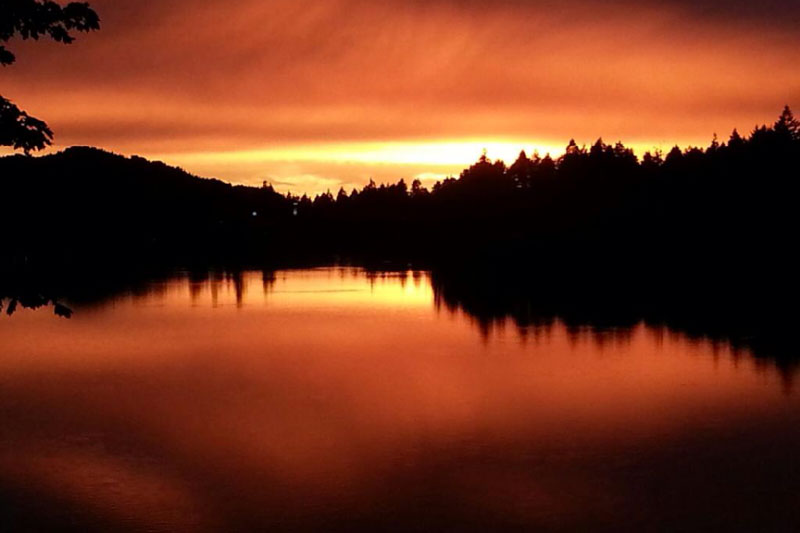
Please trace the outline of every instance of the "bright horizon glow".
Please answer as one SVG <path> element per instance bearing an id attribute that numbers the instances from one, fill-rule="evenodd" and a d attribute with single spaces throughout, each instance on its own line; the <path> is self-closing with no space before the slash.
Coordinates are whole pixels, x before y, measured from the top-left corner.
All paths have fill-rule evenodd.
<path id="1" fill-rule="evenodd" d="M 473 138 L 401 141 L 339 142 L 298 144 L 276 143 L 258 148 L 239 150 L 218 150 L 142 153 L 110 150 L 128 156 L 136 155 L 178 167 L 201 177 L 217 178 L 230 183 L 254 186 L 260 186 L 265 180 L 279 192 L 313 196 L 329 191 L 335 194 L 341 186 L 348 192 L 354 188 L 361 188 L 370 178 L 379 183 L 395 183 L 402 178 L 408 184 L 418 178 L 428 189 L 436 182 L 449 177 L 458 177 L 461 171 L 475 163 L 484 152 L 490 160 L 501 160 L 510 166 L 523 150 L 529 157 L 537 152 L 541 158 L 549 154 L 554 160 L 563 155 L 569 140 L 533 143 L 520 139 L 512 138 L 483 141 Z M 677 144 L 682 150 L 692 146 L 707 147 L 711 141 L 710 137 L 705 141 L 674 143 L 621 142 L 640 158 L 645 152 L 668 151 Z M 598 139 L 576 139 L 578 145 L 588 148 Z M 67 147 L 56 145 L 45 153 L 62 150 Z M 618 140 L 604 139 L 607 144 L 615 144 Z M 727 135 L 720 135 L 720 142 L 727 141 Z M 6 149 L 0 151 L 0 155 L 13 153 Z"/>
<path id="2" fill-rule="evenodd" d="M 394 182 L 404 179 L 407 184 L 417 178 L 427 187 L 447 177 L 458 177 L 461 171 L 476 162 L 483 152 L 492 160 L 502 160 L 508 165 L 512 164 L 523 150 L 529 157 L 537 152 L 541 158 L 549 154 L 554 160 L 562 155 L 568 142 L 532 143 L 517 139 L 499 140 L 485 142 L 475 139 L 454 140 L 365 142 L 334 143 L 314 145 L 275 145 L 258 149 L 235 151 L 214 151 L 154 154 L 151 158 L 188 169 L 200 169 L 223 180 L 258 186 L 264 179 L 278 191 L 313 195 L 330 191 L 334 193 L 342 186 L 349 192 L 352 187 L 360 188 L 366 180 L 372 178 L 379 182 Z M 292 173 L 293 169 L 307 167 L 310 163 L 334 167 L 354 167 L 363 169 L 355 181 L 333 175 L 327 177 L 311 173 Z M 642 143 L 629 145 L 640 158 L 646 151 L 668 150 L 672 145 Z M 247 175 L 247 168 L 281 168 L 281 164 L 287 171 L 269 174 L 258 173 Z M 387 171 L 397 178 L 385 177 Z"/>
<path id="3" fill-rule="evenodd" d="M 256 175 L 251 178 L 243 177 L 237 172 L 237 168 L 267 168 L 277 163 L 290 167 L 304 167 L 310 164 L 362 167 L 365 174 L 355 183 L 348 182 L 346 177 L 338 178 L 334 175 L 327 178 L 313 174 L 299 174 L 285 173 L 261 178 L 272 184 L 278 191 L 317 194 L 330 190 L 335 193 L 339 187 L 351 188 L 360 186 L 358 182 L 373 178 L 384 183 L 387 179 L 380 172 L 375 176 L 376 166 L 397 173 L 397 180 L 402 179 L 409 183 L 417 178 L 429 187 L 435 182 L 450 176 L 458 176 L 461 170 L 475 162 L 484 151 L 492 159 L 500 159 L 509 164 L 517 158 L 522 149 L 530 156 L 535 150 L 542 156 L 548 153 L 555 157 L 563 153 L 564 149 L 545 144 L 533 145 L 519 141 L 506 141 L 484 142 L 472 139 L 445 141 L 338 143 L 298 146 L 276 146 L 259 149 L 236 151 L 173 153 L 157 154 L 153 157 L 189 169 L 221 169 L 220 175 L 224 180 L 226 166 L 241 181 L 251 184 L 261 183 Z M 297 189 L 302 183 L 302 190 Z"/>
<path id="4" fill-rule="evenodd" d="M 243 0 L 232 5 L 221 0 L 156 2 L 152 0 L 91 0 L 102 19 L 102 29 L 66 47 L 55 42 L 10 41 L 18 63 L 3 69 L 2 94 L 55 130 L 56 150 L 75 145 L 92 146 L 180 166 L 194 174 L 240 184 L 260 185 L 266 179 L 279 191 L 310 194 L 363 187 L 370 179 L 383 183 L 420 178 L 427 184 L 460 171 L 477 160 L 485 148 L 489 157 L 511 163 L 522 149 L 560 156 L 570 138 L 588 146 L 601 136 L 608 144 L 620 140 L 640 155 L 648 149 L 709 145 L 715 131 L 723 141 L 735 127 L 744 134 L 757 125 L 773 122 L 785 104 L 800 110 L 800 71 L 795 67 L 800 38 L 800 4 L 793 0 L 766 0 L 757 4 L 716 0 L 578 0 L 574 2 L 498 0 L 490 5 L 472 0 L 399 1 Z"/>

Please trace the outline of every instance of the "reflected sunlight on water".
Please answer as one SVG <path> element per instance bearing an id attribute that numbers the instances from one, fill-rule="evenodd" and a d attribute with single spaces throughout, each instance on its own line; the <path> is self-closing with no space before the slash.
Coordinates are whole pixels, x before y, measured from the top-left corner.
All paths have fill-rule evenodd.
<path id="1" fill-rule="evenodd" d="M 467 312 L 437 306 L 427 272 L 376 274 L 357 269 L 331 268 L 177 278 L 94 305 L 76 305 L 73 319 L 60 320 L 47 311 L 25 312 L 0 320 L 3 353 L 0 360 L 0 492 L 7 523 L 74 524 L 76 529 L 219 530 L 264 528 L 293 529 L 481 529 L 489 526 L 556 529 L 662 527 L 678 524 L 774 529 L 795 517 L 798 502 L 798 468 L 792 452 L 800 442 L 800 406 L 778 370 L 730 348 L 639 325 L 630 330 L 572 331 L 559 322 L 523 331 L 501 323 L 486 334 Z"/>

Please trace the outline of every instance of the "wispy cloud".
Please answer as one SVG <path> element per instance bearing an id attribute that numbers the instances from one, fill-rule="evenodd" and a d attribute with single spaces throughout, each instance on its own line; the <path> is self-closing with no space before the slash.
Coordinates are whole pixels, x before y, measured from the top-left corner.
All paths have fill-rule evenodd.
<path id="1" fill-rule="evenodd" d="M 257 175 L 275 175 L 292 160 L 298 177 L 314 175 L 346 182 L 370 178 L 338 175 L 343 161 L 380 170 L 380 164 L 454 164 L 453 154 L 474 159 L 470 143 L 503 144 L 508 147 L 560 146 L 573 136 L 586 143 L 599 136 L 642 146 L 706 143 L 713 132 L 724 133 L 771 119 L 785 103 L 800 105 L 800 72 L 795 65 L 800 42 L 800 4 L 793 1 L 766 0 L 757 4 L 736 0 L 613 1 L 579 0 L 575 2 L 504 0 L 489 3 L 476 0 L 386 0 L 203 1 L 95 0 L 104 28 L 69 47 L 48 43 L 15 43 L 19 64 L 3 70 L 2 93 L 52 123 L 60 145 L 87 144 L 184 163 L 191 170 L 219 169 L 224 179 L 255 180 Z M 427 145 L 460 144 L 431 160 Z M 216 164 L 197 153 L 217 154 Z M 410 159 L 405 151 L 416 146 L 418 156 Z M 239 170 L 224 174 L 226 164 Z M 275 157 L 248 157 L 255 152 Z M 437 174 L 440 168 L 419 169 Z"/>

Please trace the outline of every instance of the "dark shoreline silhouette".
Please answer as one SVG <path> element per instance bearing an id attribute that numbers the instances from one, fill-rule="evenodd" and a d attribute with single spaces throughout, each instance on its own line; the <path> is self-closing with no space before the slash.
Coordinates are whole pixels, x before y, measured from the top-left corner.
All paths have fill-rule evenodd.
<path id="1" fill-rule="evenodd" d="M 561 158 L 521 155 L 511 166 L 482 157 L 459 176 L 427 190 L 419 184 L 368 185 L 356 192 L 320 195 L 313 199 L 279 194 L 270 187 L 233 186 L 218 180 L 197 178 L 177 168 L 135 157 L 127 158 L 92 148 L 71 148 L 57 154 L 35 158 L 19 155 L 0 158 L 0 190 L 7 227 L 0 250 L 0 291 L 6 312 L 18 305 L 35 307 L 81 293 L 99 297 L 181 267 L 193 271 L 263 269 L 348 262 L 375 270 L 413 267 L 431 270 L 441 301 L 463 308 L 485 324 L 502 317 L 511 317 L 520 325 L 557 316 L 577 325 L 624 325 L 643 320 L 753 349 L 788 368 L 794 364 L 791 307 L 796 290 L 795 246 L 798 213 L 795 207 L 800 153 L 800 124 L 787 108 L 772 127 L 758 127 L 746 138 L 735 131 L 727 142 L 661 154 L 645 154 L 640 160 L 620 143 L 611 146 L 599 141 L 587 150 L 571 142 Z"/>
<path id="2" fill-rule="evenodd" d="M 758 265 L 787 251 L 797 221 L 794 206 L 800 149 L 800 125 L 787 107 L 773 127 L 760 126 L 745 138 L 734 131 L 727 143 L 715 141 L 707 148 L 672 149 L 667 155 L 645 153 L 641 160 L 620 143 L 612 146 L 599 140 L 588 149 L 571 142 L 561 158 L 520 155 L 512 165 L 482 157 L 457 178 L 449 178 L 427 190 L 418 181 L 378 186 L 373 182 L 359 190 L 325 193 L 312 198 L 278 194 L 265 182 L 263 187 L 234 186 L 215 179 L 200 179 L 180 169 L 134 156 L 127 158 L 92 148 L 76 147 L 45 157 L 11 156 L 0 158 L 0 189 L 6 222 L 14 227 L 5 234 L 0 258 L 53 267 L 95 262 L 148 263 L 245 260 L 259 262 L 328 255 L 435 259 L 462 256 L 544 255 L 553 250 L 548 262 L 565 262 L 605 251 L 648 259 L 650 271 L 667 258 L 670 270 L 691 258 L 719 262 L 730 258 Z"/>

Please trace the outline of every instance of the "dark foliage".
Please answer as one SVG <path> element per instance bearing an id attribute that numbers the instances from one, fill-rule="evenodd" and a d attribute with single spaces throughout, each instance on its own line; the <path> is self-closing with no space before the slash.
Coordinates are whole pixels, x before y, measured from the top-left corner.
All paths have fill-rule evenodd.
<path id="1" fill-rule="evenodd" d="M 88 3 L 72 2 L 63 7 L 55 2 L 47 0 L 4 0 L 0 5 L 0 42 L 7 42 L 14 37 L 37 40 L 41 37 L 48 37 L 58 42 L 69 44 L 75 40 L 72 31 L 86 32 L 99 29 L 99 17 L 95 11 L 91 9 Z M 15 61 L 15 55 L 4 46 L 0 45 L 0 65 L 9 65 Z"/>
<path id="2" fill-rule="evenodd" d="M 69 44 L 74 41 L 73 31 L 86 32 L 99 29 L 99 18 L 96 12 L 90 8 L 88 3 L 72 2 L 63 7 L 55 2 L 47 0 L 1 0 L 0 5 L 0 42 L 5 43 L 16 37 L 37 40 L 41 37 L 48 37 L 58 42 Z M 43 149 L 51 144 L 54 134 L 44 121 L 31 116 L 0 95 L 0 146 L 10 146 L 16 149 L 22 149 L 27 155 L 30 151 Z M 15 62 L 16 56 L 3 45 L 0 45 L 0 66 L 7 66 Z"/>
<path id="3" fill-rule="evenodd" d="M 46 123 L 27 114 L 10 101 L 0 96 L 0 146 L 10 146 L 16 149 L 22 149 L 26 154 L 34 150 L 41 150 L 52 143 L 53 133 Z"/>

